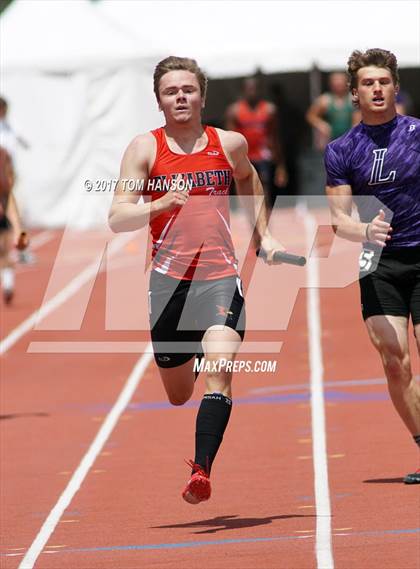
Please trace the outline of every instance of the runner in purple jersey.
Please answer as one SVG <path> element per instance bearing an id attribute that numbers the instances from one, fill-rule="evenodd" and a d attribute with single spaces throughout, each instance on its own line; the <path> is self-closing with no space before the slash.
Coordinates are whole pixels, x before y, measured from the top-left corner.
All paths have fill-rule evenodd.
<path id="1" fill-rule="evenodd" d="M 412 318 L 419 354 L 420 350 L 420 119 L 396 114 L 396 98 L 399 88 L 399 82 L 396 57 L 391 52 L 380 49 L 371 49 L 364 52 L 354 51 L 348 62 L 350 87 L 354 102 L 361 110 L 362 122 L 327 146 L 325 157 L 327 176 L 326 192 L 329 198 L 333 227 L 336 234 L 348 240 L 362 242 L 364 248 L 360 258 L 360 285 L 363 316 L 371 341 L 380 354 L 388 382 L 389 393 L 397 411 L 420 448 L 420 386 L 411 371 L 408 334 L 408 322 Z M 404 478 L 406 484 L 420 484 L 420 469 Z M 360 222 L 351 217 L 353 202 L 358 207 Z"/>

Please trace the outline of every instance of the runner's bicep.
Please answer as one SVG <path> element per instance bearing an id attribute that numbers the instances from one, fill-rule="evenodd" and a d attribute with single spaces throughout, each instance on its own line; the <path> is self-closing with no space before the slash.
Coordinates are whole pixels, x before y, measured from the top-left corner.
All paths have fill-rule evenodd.
<path id="1" fill-rule="evenodd" d="M 347 224 L 352 216 L 353 202 L 351 186 L 347 185 L 343 185 L 339 186 L 327 186 L 326 189 L 329 205 L 331 218 L 331 226 L 336 234 L 339 227 Z"/>
<path id="2" fill-rule="evenodd" d="M 117 185 L 113 203 L 137 203 L 142 191 L 147 185 L 149 174 L 148 161 L 149 163 L 148 150 L 148 146 L 133 142 L 129 145 L 124 154 L 121 162 L 119 179 Z"/>
<path id="3" fill-rule="evenodd" d="M 351 186 L 347 185 L 342 185 L 338 186 L 326 186 L 326 193 L 331 213 L 333 219 L 340 216 L 345 215 L 351 216 L 352 210 L 353 200 Z"/>

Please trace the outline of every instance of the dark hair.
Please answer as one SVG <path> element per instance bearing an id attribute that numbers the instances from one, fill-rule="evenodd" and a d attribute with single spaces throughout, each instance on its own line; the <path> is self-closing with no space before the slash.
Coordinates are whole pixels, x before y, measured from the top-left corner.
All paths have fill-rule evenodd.
<path id="1" fill-rule="evenodd" d="M 0 97 L 0 108 L 7 109 L 8 105 L 8 103 L 7 103 L 6 99 L 1 96 Z"/>
<path id="2" fill-rule="evenodd" d="M 182 57 L 170 56 L 158 63 L 154 71 L 153 82 L 154 88 L 154 92 L 158 101 L 159 101 L 159 82 L 163 75 L 171 71 L 182 70 L 188 71 L 194 73 L 199 83 L 201 95 L 204 98 L 206 94 L 207 84 L 207 78 L 194 59 Z"/>
<path id="3" fill-rule="evenodd" d="M 357 50 L 353 51 L 348 61 L 348 73 L 350 81 L 350 90 L 357 88 L 357 73 L 361 68 L 369 66 L 375 66 L 388 69 L 391 73 L 394 84 L 398 86 L 399 82 L 398 68 L 396 56 L 391 52 L 383 49 L 373 48 L 362 52 Z"/>

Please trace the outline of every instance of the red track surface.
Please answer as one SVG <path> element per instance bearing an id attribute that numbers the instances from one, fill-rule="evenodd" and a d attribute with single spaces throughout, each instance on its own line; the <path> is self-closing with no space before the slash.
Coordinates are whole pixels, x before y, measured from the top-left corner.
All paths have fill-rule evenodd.
<path id="1" fill-rule="evenodd" d="M 163 405 L 165 398 L 154 362 L 149 365 L 134 396 L 36 562 L 38 568 L 158 568 L 307 569 L 316 567 L 315 546 L 316 512 L 314 494 L 309 393 L 308 333 L 306 293 L 300 290 L 287 331 L 249 332 L 247 339 L 284 342 L 280 354 L 253 354 L 252 359 L 277 359 L 278 365 L 276 374 L 237 374 L 234 379 L 234 408 L 223 445 L 213 469 L 213 496 L 209 502 L 193 507 L 183 502 L 180 493 L 189 473 L 182 459 L 193 457 L 194 420 L 204 384 L 199 378 L 191 407 L 173 408 Z M 418 488 L 400 484 L 401 475 L 415 468 L 415 447 L 388 400 L 385 383 L 346 385 L 345 381 L 383 378 L 378 356 L 370 346 L 358 308 L 358 284 L 346 287 L 321 290 L 322 345 L 324 365 L 329 483 L 332 511 L 332 538 L 335 567 L 345 569 L 416 569 L 420 566 L 419 547 Z M 148 340 L 148 333 L 104 331 L 105 278 L 103 273 L 97 279 L 81 331 L 30 331 L 2 357 L 1 410 L 1 569 L 16 568 L 66 486 L 137 361 L 139 354 L 35 354 L 26 352 L 32 341 Z M 38 264 L 20 271 L 15 305 L 2 312 L 2 338 L 41 305 L 59 243 L 59 235 L 38 250 Z M 261 278 L 258 283 L 261 313 L 273 311 L 272 299 Z M 273 267 L 271 287 L 289 268 Z M 354 262 L 354 253 L 342 252 L 344 263 Z M 298 240 L 293 249 L 304 251 Z"/>

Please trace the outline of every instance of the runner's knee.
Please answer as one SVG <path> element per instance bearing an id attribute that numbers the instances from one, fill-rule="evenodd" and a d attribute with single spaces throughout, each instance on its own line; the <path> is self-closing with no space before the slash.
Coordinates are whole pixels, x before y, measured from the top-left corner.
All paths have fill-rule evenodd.
<path id="1" fill-rule="evenodd" d="M 181 406 L 183 405 L 190 399 L 191 395 L 168 394 L 168 398 L 170 403 L 175 406 Z"/>

